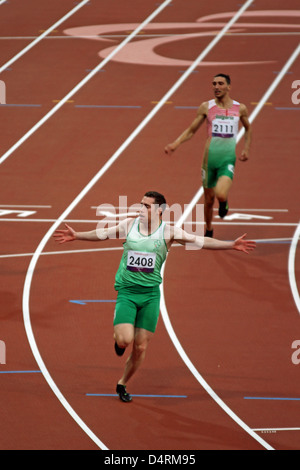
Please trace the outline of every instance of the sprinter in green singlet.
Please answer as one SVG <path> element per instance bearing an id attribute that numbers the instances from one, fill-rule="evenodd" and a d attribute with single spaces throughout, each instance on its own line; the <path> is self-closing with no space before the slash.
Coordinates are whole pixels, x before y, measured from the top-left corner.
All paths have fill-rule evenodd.
<path id="1" fill-rule="evenodd" d="M 173 243 L 177 242 L 183 245 L 192 244 L 198 249 L 229 250 L 233 249 L 247 253 L 255 248 L 255 243 L 245 239 L 245 235 L 232 242 L 221 241 L 213 238 L 192 235 L 173 225 L 163 222 L 162 218 L 166 202 L 164 196 L 154 191 L 146 192 L 142 200 L 138 218 L 128 218 L 121 222 L 117 226 L 106 229 L 97 229 L 90 232 L 77 232 L 67 225 L 65 230 L 57 230 L 54 236 L 59 243 L 69 242 L 79 240 L 101 241 L 116 238 L 125 238 L 124 251 L 115 280 L 115 288 L 118 292 L 114 320 L 115 351 L 121 357 L 128 346 L 133 343 L 131 355 L 127 359 L 124 372 L 117 385 L 117 392 L 121 400 L 128 403 L 133 399 L 126 389 L 126 384 L 143 362 L 148 345 L 155 331 L 159 315 L 160 301 L 161 268 Z"/>

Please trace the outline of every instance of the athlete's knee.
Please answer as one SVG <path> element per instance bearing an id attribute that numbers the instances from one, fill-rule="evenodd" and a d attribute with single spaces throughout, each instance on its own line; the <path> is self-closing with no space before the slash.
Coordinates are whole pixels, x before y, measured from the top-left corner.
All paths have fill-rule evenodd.
<path id="1" fill-rule="evenodd" d="M 138 342 L 135 341 L 134 344 L 133 349 L 134 353 L 138 356 L 140 356 L 146 352 L 148 345 L 148 341 Z"/>
<path id="2" fill-rule="evenodd" d="M 217 194 L 217 198 L 219 202 L 223 202 L 227 201 L 228 195 L 228 191 L 222 190 L 220 190 Z"/>
<path id="3" fill-rule="evenodd" d="M 120 348 L 126 348 L 132 343 L 133 339 L 133 333 L 127 329 L 115 328 L 114 338 Z"/>

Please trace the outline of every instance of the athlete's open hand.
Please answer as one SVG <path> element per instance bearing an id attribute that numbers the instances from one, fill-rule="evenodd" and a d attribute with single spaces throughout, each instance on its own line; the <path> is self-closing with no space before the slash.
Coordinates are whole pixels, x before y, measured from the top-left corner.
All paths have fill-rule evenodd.
<path id="1" fill-rule="evenodd" d="M 247 234 L 244 234 L 244 235 L 240 237 L 234 241 L 233 249 L 244 252 L 248 254 L 256 248 L 256 244 L 254 241 L 246 240 L 245 239 L 245 238 Z"/>
<path id="2" fill-rule="evenodd" d="M 76 240 L 76 233 L 71 227 L 66 224 L 65 225 L 67 229 L 65 230 L 57 230 L 55 231 L 54 236 L 55 240 L 61 244 L 66 242 L 70 242 Z"/>

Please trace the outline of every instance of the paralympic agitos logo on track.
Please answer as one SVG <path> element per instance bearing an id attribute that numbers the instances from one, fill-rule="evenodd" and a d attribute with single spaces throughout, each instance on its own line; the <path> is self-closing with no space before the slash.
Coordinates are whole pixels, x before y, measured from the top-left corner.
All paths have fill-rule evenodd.
<path id="1" fill-rule="evenodd" d="M 186 41 L 188 51 L 190 51 L 189 40 L 211 38 L 216 36 L 233 16 L 234 12 L 224 12 L 201 17 L 192 22 L 149 23 L 140 33 L 138 39 L 129 43 L 111 59 L 116 62 L 136 65 L 165 66 L 174 66 L 189 67 L 194 61 L 182 59 L 182 48 L 173 48 L 172 57 L 168 57 L 166 47 L 173 43 Z M 282 35 L 300 31 L 300 10 L 255 10 L 244 13 L 237 23 L 232 26 L 228 35 L 240 41 L 242 37 L 247 37 L 247 41 L 251 41 L 252 36 L 256 41 L 259 37 L 264 42 L 266 33 L 276 36 L 278 34 Z M 64 35 L 76 37 L 77 39 L 90 40 L 99 42 L 99 56 L 104 59 L 108 57 L 117 46 L 121 37 L 129 34 L 140 25 L 134 23 L 124 24 L 106 24 L 81 26 L 64 30 Z M 235 66 L 276 63 L 275 54 L 273 59 L 269 48 L 267 57 L 263 57 L 264 51 L 263 47 L 260 55 L 256 45 L 255 60 L 217 61 L 202 61 L 198 67 Z M 181 59 L 175 56 L 177 50 L 181 51 Z M 159 52 L 164 51 L 162 56 Z"/>

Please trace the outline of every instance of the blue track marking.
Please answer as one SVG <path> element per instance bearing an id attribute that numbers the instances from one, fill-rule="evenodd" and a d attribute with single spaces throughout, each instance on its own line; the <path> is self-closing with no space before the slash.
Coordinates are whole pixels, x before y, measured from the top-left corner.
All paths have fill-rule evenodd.
<path id="1" fill-rule="evenodd" d="M 0 107 L 42 107 L 42 105 L 40 104 L 1 104 Z"/>
<path id="2" fill-rule="evenodd" d="M 72 303 L 80 305 L 86 305 L 88 303 L 114 303 L 117 301 L 115 300 L 69 300 L 70 303 Z"/>
<path id="3" fill-rule="evenodd" d="M 0 374 L 26 374 L 37 373 L 41 373 L 41 371 L 37 370 L 31 370 L 27 371 L 23 370 L 25 371 L 0 371 Z"/>
<path id="4" fill-rule="evenodd" d="M 249 400 L 276 400 L 281 401 L 279 400 L 286 401 L 300 401 L 300 398 L 295 398 L 277 397 L 244 397 L 244 399 Z"/>

